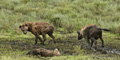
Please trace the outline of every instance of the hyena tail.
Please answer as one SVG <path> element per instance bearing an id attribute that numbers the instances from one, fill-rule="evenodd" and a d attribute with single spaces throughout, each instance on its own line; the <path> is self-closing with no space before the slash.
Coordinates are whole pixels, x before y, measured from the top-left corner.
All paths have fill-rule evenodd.
<path id="1" fill-rule="evenodd" d="M 108 29 L 102 28 L 98 28 L 98 29 L 106 31 L 111 31 Z"/>
<path id="2" fill-rule="evenodd" d="M 108 29 L 101 29 L 105 31 L 111 31 Z"/>

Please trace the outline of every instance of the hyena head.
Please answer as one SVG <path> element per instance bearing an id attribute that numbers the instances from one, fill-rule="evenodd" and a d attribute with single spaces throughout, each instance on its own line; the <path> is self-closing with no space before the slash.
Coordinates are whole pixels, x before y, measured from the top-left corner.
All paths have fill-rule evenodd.
<path id="1" fill-rule="evenodd" d="M 61 56 L 61 53 L 57 50 L 59 49 L 55 49 L 53 53 L 54 56 Z"/>
<path id="2" fill-rule="evenodd" d="M 31 51 L 26 54 L 27 55 L 29 55 L 33 52 Z"/>
<path id="3" fill-rule="evenodd" d="M 19 27 L 25 35 L 26 33 L 27 35 L 28 28 L 28 24 L 23 24 L 19 26 Z"/>
<path id="4" fill-rule="evenodd" d="M 78 41 L 79 40 L 83 38 L 82 35 L 81 35 L 79 30 L 77 30 L 78 37 Z"/>

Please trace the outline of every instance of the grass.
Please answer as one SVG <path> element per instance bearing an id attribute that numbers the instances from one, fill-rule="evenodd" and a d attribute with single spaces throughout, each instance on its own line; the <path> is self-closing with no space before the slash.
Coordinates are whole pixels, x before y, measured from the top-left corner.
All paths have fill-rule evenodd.
<path id="1" fill-rule="evenodd" d="M 111 57 L 106 58 L 102 57 L 104 58 L 99 57 L 95 57 L 93 58 L 88 56 L 90 55 L 86 56 L 83 56 L 79 55 L 77 56 L 68 56 L 54 57 L 48 59 L 51 60 L 94 60 L 92 59 L 97 60 L 112 60 L 116 59 L 116 60 L 120 57 L 115 58 Z M 29 60 L 35 60 L 33 59 L 39 60 L 43 60 L 38 58 L 33 57 L 29 58 L 31 57 L 26 57 L 22 56 L 24 57 L 14 58 L 2 56 L 2 60 L 9 60 L 7 59 L 12 60 L 22 60 L 20 59 Z M 45 58 L 42 59 L 47 60 Z"/>
<path id="2" fill-rule="evenodd" d="M 44 43 L 47 45 L 42 45 L 38 43 L 40 43 L 39 40 L 37 45 L 34 45 L 34 36 L 30 33 L 29 33 L 26 35 L 20 34 L 22 35 L 16 35 L 12 36 L 9 34 L 1 35 L 0 40 L 1 44 L 0 42 L 0 59 L 3 60 L 22 60 L 20 59 L 29 60 L 35 60 L 33 59 L 39 60 L 37 59 L 44 60 L 94 60 L 92 59 L 99 60 L 103 59 L 108 60 L 110 60 L 108 59 L 113 60 L 120 59 L 119 56 L 120 55 L 112 54 L 113 53 L 104 54 L 100 53 L 102 52 L 90 50 L 85 48 L 81 48 L 81 41 L 78 41 L 77 38 L 77 33 L 73 32 L 75 33 L 66 33 L 64 34 L 60 32 L 56 32 L 53 34 L 57 37 L 56 38 L 57 43 L 55 44 L 51 43 L 53 44 L 48 44 L 49 40 L 51 40 L 51 38 L 47 36 L 47 41 Z M 49 49 L 53 49 L 58 48 L 62 55 L 63 56 L 57 57 L 58 56 L 52 57 L 46 57 L 48 58 L 43 57 L 31 56 L 26 56 L 25 54 L 29 51 L 33 49 L 40 48 L 40 47 Z M 104 32 L 103 37 L 103 38 L 105 42 L 105 48 L 115 49 L 120 50 L 119 43 L 120 45 L 119 40 L 119 35 L 115 34 L 108 33 Z M 98 46 L 102 45 L 101 44 L 101 42 L 99 39 L 98 41 Z M 84 43 L 83 44 L 85 47 L 86 43 L 84 39 L 83 38 Z M 113 40 L 114 38 L 114 42 Z"/>
<path id="3" fill-rule="evenodd" d="M 7 0 L 1 0 L 0 9 L 0 32 L 9 33 L 13 33 L 19 30 L 18 27 L 21 23 L 31 21 L 31 22 L 40 21 L 48 21 L 56 27 L 56 29 L 59 28 L 63 28 L 66 32 L 70 32 L 70 33 L 81 28 L 83 26 L 91 24 L 95 24 L 100 26 L 101 27 L 111 29 L 113 33 L 118 33 L 118 29 L 120 25 L 119 22 L 120 22 L 119 11 L 120 6 L 118 2 L 120 1 L 106 0 L 90 0 L 92 1 L 86 0 L 63 0 L 59 1 L 53 0 L 45 0 L 47 1 L 41 0 L 34 1 L 30 0 L 11 0 L 13 1 Z M 59 18 L 57 21 L 56 18 Z M 69 27 L 72 26 L 72 28 Z"/>
<path id="4" fill-rule="evenodd" d="M 81 29 L 83 26 L 91 24 L 95 24 L 103 28 L 106 28 L 111 30 L 109 34 L 109 32 L 105 32 L 104 31 L 103 36 L 105 43 L 106 48 L 120 50 L 119 44 L 120 46 L 119 39 L 120 40 L 119 36 L 120 32 L 119 33 L 120 27 L 120 3 L 119 5 L 120 1 L 118 0 L 59 0 L 61 1 L 55 0 L 1 0 L 0 3 L 0 59 L 3 60 L 35 60 L 33 59 L 39 60 L 37 59 L 46 60 L 94 60 L 92 59 L 99 60 L 116 60 L 120 59 L 119 56 L 120 55 L 112 54 L 101 54 L 100 52 L 96 52 L 91 50 L 85 49 L 83 49 L 79 46 L 81 45 L 80 41 L 77 40 L 77 36 L 76 31 Z M 34 36 L 30 33 L 26 34 L 28 35 L 23 35 L 21 31 L 19 30 L 18 26 L 24 22 L 40 22 L 42 21 L 48 22 L 50 23 L 54 26 L 55 30 L 55 32 L 54 34 L 58 43 L 56 45 L 54 44 L 47 44 L 51 38 L 47 36 L 47 40 L 45 43 L 46 45 L 44 46 L 39 44 L 40 42 L 36 45 L 32 45 L 34 44 Z M 41 57 L 30 57 L 25 55 L 27 52 L 31 50 L 40 47 L 46 48 L 48 49 L 52 49 L 57 48 L 61 51 L 62 55 L 61 57 L 47 57 L 49 58 Z M 101 44 L 101 42 L 99 39 L 98 41 L 98 46 L 102 45 Z M 84 43 L 85 46 L 86 44 L 86 43 L 83 39 Z"/>

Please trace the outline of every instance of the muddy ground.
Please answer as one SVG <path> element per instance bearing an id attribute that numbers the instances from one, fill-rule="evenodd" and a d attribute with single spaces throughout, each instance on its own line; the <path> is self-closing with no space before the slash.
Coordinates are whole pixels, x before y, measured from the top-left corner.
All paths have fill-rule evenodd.
<path id="1" fill-rule="evenodd" d="M 9 52 L 10 51 L 16 52 L 14 51 L 19 50 L 20 52 L 24 51 L 26 52 L 22 54 L 24 55 L 28 52 L 26 51 L 29 51 L 33 49 L 40 48 L 53 49 L 58 48 L 60 51 L 62 55 L 78 55 L 80 54 L 79 50 L 85 50 L 83 51 L 85 55 L 90 54 L 96 54 L 94 53 L 99 52 L 99 54 L 115 54 L 120 55 L 120 50 L 108 44 L 107 45 L 106 43 L 104 48 L 101 48 L 101 43 L 99 43 L 97 47 L 99 48 L 96 49 L 92 48 L 91 50 L 88 46 L 88 45 L 84 39 L 80 40 L 76 40 L 78 39 L 75 37 L 68 37 L 70 38 L 65 40 L 57 39 L 56 40 L 57 43 L 55 45 L 51 40 L 47 39 L 47 42 L 46 40 L 45 45 L 41 45 L 39 41 L 38 40 L 38 44 L 36 45 L 34 45 L 34 37 L 32 38 L 17 38 L 13 40 L 14 39 L 0 38 L 0 49 L 1 47 L 0 51 L 0 55 L 4 54 L 8 54 L 9 53 L 3 51 L 5 50 Z"/>

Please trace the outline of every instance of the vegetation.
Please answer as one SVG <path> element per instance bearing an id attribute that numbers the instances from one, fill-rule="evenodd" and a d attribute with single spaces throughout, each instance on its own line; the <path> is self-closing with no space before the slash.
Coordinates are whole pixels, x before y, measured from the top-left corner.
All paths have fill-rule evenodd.
<path id="1" fill-rule="evenodd" d="M 82 49 L 80 45 L 80 41 L 77 40 L 77 37 L 76 30 L 80 30 L 83 26 L 91 24 L 95 24 L 101 27 L 106 28 L 111 30 L 109 34 L 109 32 L 104 32 L 103 36 L 103 40 L 104 38 L 106 48 L 111 48 L 115 49 L 120 50 L 119 44 L 120 45 L 119 41 L 120 27 L 120 1 L 118 0 L 1 0 L 0 3 L 0 59 L 5 60 L 28 60 L 32 60 L 36 59 L 36 60 L 40 59 L 42 60 L 46 60 L 50 59 L 51 60 L 81 60 L 94 60 L 92 59 L 100 60 L 104 59 L 109 60 L 109 59 L 114 60 L 120 59 L 118 55 L 114 54 L 102 54 L 99 52 L 95 52 L 90 50 L 84 49 Z M 39 44 L 35 45 L 33 45 L 34 43 L 34 36 L 30 33 L 26 34 L 28 35 L 23 35 L 23 34 L 19 29 L 19 25 L 24 22 L 36 22 L 41 21 L 50 22 L 55 28 L 55 32 L 54 34 L 56 38 L 57 42 L 57 44 L 55 45 L 53 44 L 47 45 L 48 41 L 52 38 L 48 37 L 47 36 L 47 41 L 45 46 Z M 30 57 L 25 55 L 27 52 L 38 47 L 41 47 L 50 49 L 59 48 L 63 56 L 59 57 L 47 57 L 49 58 L 42 57 L 30 56 Z M 87 46 L 86 42 L 83 44 Z M 98 43 L 102 43 L 99 41 L 98 39 Z"/>
<path id="2" fill-rule="evenodd" d="M 27 60 L 35 60 L 33 59 L 39 60 L 37 59 L 46 60 L 50 60 L 48 59 L 53 60 L 94 60 L 92 59 L 99 60 L 103 59 L 110 60 L 108 59 L 115 60 L 120 59 L 119 56 L 120 55 L 112 54 L 113 53 L 104 54 L 100 53 L 102 52 L 90 50 L 85 47 L 83 48 L 81 47 L 81 39 L 80 41 L 76 39 L 77 37 L 76 38 L 76 33 L 66 34 L 62 34 L 58 32 L 55 33 L 57 43 L 55 45 L 54 43 L 48 44 L 48 43 L 51 39 L 48 35 L 47 37 L 47 41 L 44 43 L 47 45 L 41 45 L 39 41 L 37 45 L 34 45 L 34 36 L 29 34 L 28 32 L 28 35 L 20 35 L 16 36 L 12 37 L 14 36 L 11 37 L 11 35 L 7 34 L 3 36 L 4 35 L 0 35 L 1 36 L 0 39 L 0 59 L 3 60 L 22 60 L 20 59 Z M 63 56 L 57 57 L 58 56 L 54 57 L 46 57 L 48 58 L 37 56 L 28 56 L 25 54 L 31 50 L 38 48 L 39 48 L 43 47 L 41 48 L 53 49 L 58 48 L 62 55 Z M 119 42 L 119 36 L 114 34 L 106 33 L 104 33 L 103 36 L 105 43 L 105 48 L 110 49 L 115 49 L 120 50 L 119 44 L 120 40 Z M 102 45 L 101 44 L 101 42 L 99 39 L 98 41 L 98 46 Z M 87 46 L 87 45 L 84 39 L 82 41 L 84 41 L 83 45 L 86 46 Z"/>
<path id="3" fill-rule="evenodd" d="M 20 0 L 1 0 L 0 5 L 0 27 L 1 31 L 0 32 L 9 33 L 13 33 L 17 31 L 18 31 L 18 27 L 21 23 L 31 21 L 47 21 L 51 23 L 56 27 L 58 28 L 62 28 L 67 32 L 72 32 L 76 30 L 81 28 L 82 26 L 90 24 L 96 24 L 102 27 L 114 30 L 111 32 L 117 33 L 119 29 L 120 23 L 119 25 L 120 19 L 120 5 L 118 0 L 59 0 L 61 1 L 53 0 Z M 72 31 L 69 31 L 70 30 Z"/>

